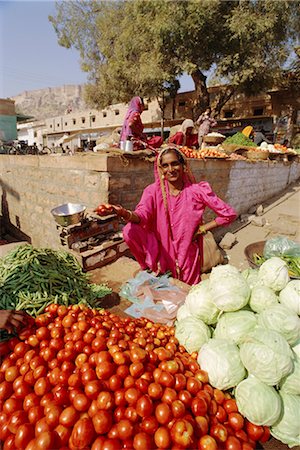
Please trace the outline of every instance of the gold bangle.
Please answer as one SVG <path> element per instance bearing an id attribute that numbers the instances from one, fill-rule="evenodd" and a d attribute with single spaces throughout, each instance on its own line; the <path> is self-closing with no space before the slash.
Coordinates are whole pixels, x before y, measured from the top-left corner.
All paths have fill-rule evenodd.
<path id="1" fill-rule="evenodd" d="M 203 225 L 200 225 L 198 229 L 198 233 L 202 235 L 206 234 L 207 232 L 207 231 L 204 227 Z"/>
<path id="2" fill-rule="evenodd" d="M 133 212 L 129 210 L 126 210 L 129 215 L 128 218 L 125 218 L 126 221 L 130 221 L 131 220 L 133 216 Z"/>

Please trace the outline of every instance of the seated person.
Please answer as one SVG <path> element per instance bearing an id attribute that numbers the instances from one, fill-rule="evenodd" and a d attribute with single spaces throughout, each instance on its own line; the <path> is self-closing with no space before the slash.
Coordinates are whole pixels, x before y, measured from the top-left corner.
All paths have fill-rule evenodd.
<path id="1" fill-rule="evenodd" d="M 191 119 L 187 119 L 185 120 L 184 120 L 179 131 L 175 133 L 172 137 L 169 138 L 168 142 L 174 144 L 182 146 L 186 146 L 190 148 L 193 147 L 198 148 L 198 135 L 193 133 L 194 125 L 193 121 Z"/>

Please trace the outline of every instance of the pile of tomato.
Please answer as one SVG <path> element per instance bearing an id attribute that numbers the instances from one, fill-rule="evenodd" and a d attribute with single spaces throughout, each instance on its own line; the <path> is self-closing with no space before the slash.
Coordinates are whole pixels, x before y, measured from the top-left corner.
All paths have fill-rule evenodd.
<path id="1" fill-rule="evenodd" d="M 208 382 L 207 373 L 201 370 L 195 359 L 195 355 L 189 355 L 176 339 L 173 328 L 153 323 L 146 319 L 121 318 L 108 312 L 101 312 L 76 306 L 67 307 L 54 305 L 48 307 L 46 313 L 36 318 L 34 325 L 22 333 L 21 339 L 13 338 L 1 351 L 7 351 L 0 368 L 0 438 L 3 443 L 3 449 L 50 450 L 56 449 L 69 450 L 161 449 L 186 449 L 214 450 L 220 448 L 228 450 L 250 450 L 256 448 L 256 441 L 266 441 L 269 437 L 269 428 L 250 424 L 238 412 L 235 400 L 229 394 L 213 388 Z"/>

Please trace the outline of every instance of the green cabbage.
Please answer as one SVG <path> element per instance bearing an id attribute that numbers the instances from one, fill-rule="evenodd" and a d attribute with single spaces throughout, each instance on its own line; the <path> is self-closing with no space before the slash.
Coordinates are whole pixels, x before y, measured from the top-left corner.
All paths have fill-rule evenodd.
<path id="1" fill-rule="evenodd" d="M 296 312 L 296 314 L 300 315 L 300 280 L 291 280 L 286 286 L 280 293 L 279 296 L 279 302 L 284 305 L 288 307 L 290 309 Z"/>
<path id="2" fill-rule="evenodd" d="M 244 278 L 237 269 L 229 265 L 219 266 L 213 268 L 209 280 L 209 284 L 211 292 L 212 301 L 219 310 L 228 312 L 229 311 L 235 311 L 244 307 L 248 302 L 250 295 L 250 288 Z"/>
<path id="3" fill-rule="evenodd" d="M 300 395 L 290 395 L 279 391 L 280 397 L 281 395 L 283 405 L 282 410 L 282 416 L 278 422 L 271 428 L 271 432 L 272 436 L 286 444 L 291 448 L 300 445 L 300 422 L 299 418 L 300 406 Z"/>
<path id="4" fill-rule="evenodd" d="M 290 279 L 289 277 L 287 264 L 281 258 L 277 257 L 272 257 L 264 262 L 259 269 L 259 279 L 265 286 L 269 287 L 276 292 L 280 291 L 286 286 Z"/>
<path id="5" fill-rule="evenodd" d="M 251 422 L 257 425 L 263 425 L 270 426 L 276 423 L 280 417 L 282 406 L 281 399 L 275 388 L 267 385 L 255 377 L 251 375 L 249 377 L 239 383 L 235 389 L 235 397 L 239 412 Z"/>
<path id="6" fill-rule="evenodd" d="M 252 288 L 252 289 L 250 297 L 249 304 L 252 310 L 258 313 L 263 311 L 271 306 L 279 304 L 278 303 L 278 297 L 273 290 L 266 286 L 261 286 L 257 285 Z"/>
<path id="7" fill-rule="evenodd" d="M 237 344 L 239 344 L 244 335 L 248 334 L 257 325 L 257 321 L 256 316 L 253 312 L 240 310 L 240 311 L 224 313 L 219 319 L 214 332 L 214 338 L 221 339 L 227 339 L 232 341 Z"/>
<path id="8" fill-rule="evenodd" d="M 242 361 L 248 372 L 256 377 L 268 385 L 277 385 L 283 377 L 292 372 L 293 368 L 293 353 L 285 338 L 280 334 L 278 332 L 260 327 L 257 327 L 243 338 L 243 342 L 240 347 L 240 356 Z"/>
<path id="9" fill-rule="evenodd" d="M 276 331 L 280 333 L 287 341 L 290 345 L 294 345 L 300 337 L 300 319 L 296 313 L 285 306 L 280 304 L 265 310 L 258 315 L 258 324 L 265 328 L 271 329 Z"/>
<path id="10" fill-rule="evenodd" d="M 295 352 L 294 359 L 294 367 L 292 372 L 281 380 L 280 385 L 279 385 L 282 392 L 289 394 L 296 395 L 300 395 L 300 358 Z"/>
<path id="11" fill-rule="evenodd" d="M 210 329 L 202 320 L 191 317 L 186 317 L 176 323 L 175 328 L 175 336 L 178 340 L 180 344 L 186 348 L 186 350 L 190 353 L 197 351 L 201 348 L 204 343 L 208 341 L 211 335 Z"/>
<path id="12" fill-rule="evenodd" d="M 176 317 L 178 321 L 179 321 L 187 317 L 191 317 L 191 314 L 189 310 L 188 309 L 186 304 L 182 304 L 177 311 L 177 317 Z"/>
<path id="13" fill-rule="evenodd" d="M 244 277 L 248 284 L 250 288 L 251 289 L 258 284 L 259 284 L 258 273 L 258 269 L 255 269 L 249 268 L 242 271 L 242 276 Z"/>
<path id="14" fill-rule="evenodd" d="M 198 284 L 191 288 L 186 298 L 185 303 L 189 312 L 190 312 L 192 316 L 200 319 L 204 321 L 208 325 L 216 323 L 218 316 L 220 312 L 218 308 L 213 304 L 209 287 L 209 280 L 207 279 Z"/>
<path id="15" fill-rule="evenodd" d="M 235 386 L 245 377 L 246 373 L 245 369 L 241 361 L 238 347 L 232 342 L 221 339 L 211 339 L 202 346 L 198 354 L 197 360 L 201 368 L 208 372 L 209 381 L 212 386 L 221 390 L 225 390 Z"/>

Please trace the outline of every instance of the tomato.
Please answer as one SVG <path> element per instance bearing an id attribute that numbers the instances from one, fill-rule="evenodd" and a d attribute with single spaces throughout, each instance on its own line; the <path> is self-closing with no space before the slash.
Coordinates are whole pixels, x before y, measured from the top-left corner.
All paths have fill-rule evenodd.
<path id="1" fill-rule="evenodd" d="M 31 424 L 35 424 L 41 419 L 44 417 L 44 411 L 42 406 L 32 406 L 28 411 L 28 419 Z"/>
<path id="2" fill-rule="evenodd" d="M 221 424 L 216 424 L 210 428 L 210 434 L 217 442 L 224 443 L 227 439 L 227 431 L 226 427 Z"/>
<path id="3" fill-rule="evenodd" d="M 10 382 L 4 381 L 0 384 L 0 400 L 5 400 L 11 396 L 13 392 L 13 387 Z"/>
<path id="4" fill-rule="evenodd" d="M 34 387 L 34 391 L 36 395 L 41 396 L 45 395 L 45 394 L 51 390 L 51 385 L 47 377 L 41 377 L 35 382 Z"/>
<path id="5" fill-rule="evenodd" d="M 153 448 L 153 443 L 152 439 L 148 434 L 143 432 L 139 432 L 134 436 L 133 443 L 133 448 L 136 450 L 152 450 Z"/>
<path id="6" fill-rule="evenodd" d="M 170 433 L 167 427 L 163 427 L 163 426 L 157 429 L 154 435 L 154 441 L 156 445 L 158 448 L 167 449 L 171 447 L 171 438 Z"/>
<path id="7" fill-rule="evenodd" d="M 225 446 L 226 450 L 242 450 L 242 445 L 238 438 L 237 438 L 234 436 L 229 436 L 225 443 Z"/>
<path id="8" fill-rule="evenodd" d="M 264 432 L 262 436 L 260 437 L 259 441 L 263 443 L 268 441 L 270 437 L 270 431 L 269 427 L 265 426 L 263 426 L 264 430 Z"/>
<path id="9" fill-rule="evenodd" d="M 178 418 L 183 417 L 186 411 L 186 408 L 184 404 L 181 400 L 174 400 L 176 401 L 172 402 L 171 407 L 172 414 L 174 418 Z"/>
<path id="10" fill-rule="evenodd" d="M 22 400 L 14 398 L 11 397 L 6 400 L 5 401 L 2 408 L 2 411 L 7 414 L 10 415 L 15 411 L 17 410 L 21 410 L 22 408 Z"/>
<path id="11" fill-rule="evenodd" d="M 140 425 L 141 430 L 147 433 L 152 436 L 158 428 L 159 424 L 157 420 L 154 416 L 150 416 L 143 419 Z"/>
<path id="12" fill-rule="evenodd" d="M 26 412 L 24 411 L 18 410 L 20 411 L 15 411 L 10 417 L 8 423 L 8 428 L 11 433 L 16 434 L 17 431 L 19 426 L 21 425 L 27 422 L 28 422 L 28 420 Z"/>
<path id="13" fill-rule="evenodd" d="M 227 414 L 231 413 L 232 412 L 238 412 L 237 404 L 236 403 L 235 399 L 228 399 L 224 401 L 223 406 Z"/>
<path id="14" fill-rule="evenodd" d="M 130 438 L 133 436 L 133 432 L 134 428 L 131 422 L 127 419 L 123 419 L 119 421 L 117 425 L 117 429 L 118 437 L 123 440 Z"/>
<path id="15" fill-rule="evenodd" d="M 163 425 L 167 424 L 170 420 L 171 420 L 172 416 L 171 410 L 168 404 L 164 403 L 160 403 L 156 406 L 155 411 L 155 416 L 158 422 Z"/>
<path id="16" fill-rule="evenodd" d="M 50 430 L 50 428 L 46 421 L 46 417 L 43 417 L 43 418 L 37 421 L 35 425 L 35 436 L 37 436 L 42 433 Z"/>
<path id="17" fill-rule="evenodd" d="M 112 413 L 105 410 L 101 410 L 95 414 L 92 418 L 92 422 L 95 430 L 97 434 L 104 434 L 108 433 L 112 425 L 113 420 L 112 419 Z"/>
<path id="18" fill-rule="evenodd" d="M 233 412 L 228 414 L 228 421 L 230 425 L 235 431 L 240 430 L 243 428 L 244 424 L 244 420 L 240 413 Z"/>
<path id="19" fill-rule="evenodd" d="M 207 412 L 207 404 L 204 399 L 198 397 L 194 397 L 191 403 L 191 409 L 194 415 L 197 416 L 205 416 Z"/>
<path id="20" fill-rule="evenodd" d="M 260 440 L 263 436 L 264 432 L 264 427 L 262 426 L 256 425 L 250 422 L 246 421 L 246 431 L 249 437 L 255 441 L 256 441 Z"/>
<path id="21" fill-rule="evenodd" d="M 3 450 L 15 450 L 16 446 L 15 445 L 15 436 L 11 434 L 4 440 Z"/>
<path id="22" fill-rule="evenodd" d="M 191 445 L 193 441 L 193 434 L 194 432 L 192 424 L 188 421 L 184 419 L 176 419 L 171 429 L 171 436 L 174 443 L 185 448 L 191 448 Z"/>
<path id="23" fill-rule="evenodd" d="M 15 436 L 15 444 L 17 448 L 24 449 L 31 440 L 35 437 L 34 430 L 34 426 L 30 424 L 26 423 L 26 424 L 21 425 L 18 429 Z"/>
<path id="24" fill-rule="evenodd" d="M 82 412 L 87 411 L 91 403 L 91 402 L 84 393 L 78 393 L 74 398 L 72 403 L 73 403 L 74 408 L 78 411 Z"/>
<path id="25" fill-rule="evenodd" d="M 153 411 L 153 403 L 149 395 L 143 395 L 143 396 L 139 398 L 136 404 L 136 410 L 138 415 L 144 418 L 151 415 Z"/>
<path id="26" fill-rule="evenodd" d="M 209 427 L 208 421 L 206 417 L 202 416 L 199 416 L 195 417 L 195 431 L 197 436 L 200 437 L 207 435 Z"/>
<path id="27" fill-rule="evenodd" d="M 219 422 L 224 423 L 227 419 L 227 414 L 224 408 L 220 404 L 219 406 L 218 404 L 217 409 L 215 416 Z M 234 413 L 229 413 L 232 414 L 236 414 Z"/>
<path id="28" fill-rule="evenodd" d="M 56 447 L 55 444 L 55 436 L 57 435 L 50 431 L 44 431 L 37 436 L 35 442 L 36 440 L 36 447 L 34 447 L 38 450 L 51 450 Z"/>
<path id="29" fill-rule="evenodd" d="M 205 435 L 200 438 L 198 445 L 199 450 L 217 450 L 218 448 L 217 443 L 214 438 L 209 435 Z"/>
<path id="30" fill-rule="evenodd" d="M 5 371 L 5 380 L 10 383 L 12 383 L 19 375 L 19 370 L 17 366 L 10 366 L 12 367 L 8 367 Z"/>
<path id="31" fill-rule="evenodd" d="M 78 448 L 83 449 L 90 446 L 90 444 L 94 441 L 95 437 L 95 431 L 92 420 L 89 418 L 85 418 L 78 420 L 75 424 L 73 429 L 69 440 L 69 444 L 71 449 L 76 449 Z"/>
<path id="32" fill-rule="evenodd" d="M 148 393 L 150 397 L 156 400 L 160 399 L 161 398 L 163 394 L 163 390 L 162 386 L 158 383 L 154 382 L 155 383 L 151 383 L 148 387 Z"/>

